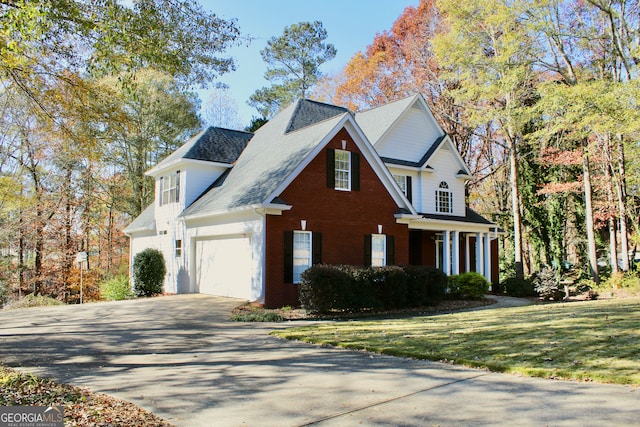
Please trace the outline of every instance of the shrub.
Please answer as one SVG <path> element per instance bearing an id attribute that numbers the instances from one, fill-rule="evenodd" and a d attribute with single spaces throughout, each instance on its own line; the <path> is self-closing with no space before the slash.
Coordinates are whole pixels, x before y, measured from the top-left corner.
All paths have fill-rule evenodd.
<path id="1" fill-rule="evenodd" d="M 325 313 L 333 309 L 343 309 L 348 308 L 351 304 L 353 289 L 352 280 L 349 274 L 339 267 L 326 265 L 314 265 L 302 273 L 300 287 L 300 301 L 303 308 L 312 313 Z"/>
<path id="2" fill-rule="evenodd" d="M 468 272 L 458 275 L 449 276 L 448 282 L 450 294 L 452 297 L 461 298 L 471 298 L 469 299 L 481 298 L 488 292 L 490 285 L 484 276 L 476 272 Z"/>
<path id="3" fill-rule="evenodd" d="M 110 301 L 123 300 L 131 298 L 135 295 L 132 292 L 128 277 L 125 275 L 118 275 L 100 284 L 100 290 L 103 298 Z"/>
<path id="4" fill-rule="evenodd" d="M 433 304 L 443 299 L 446 287 L 446 276 L 439 270 L 429 267 L 399 267 L 395 266 L 379 267 L 362 267 L 343 265 L 336 266 L 324 265 L 315 265 L 303 272 L 300 287 L 300 298 L 301 306 L 310 313 L 327 313 L 332 310 L 363 311 L 406 308 Z"/>
<path id="5" fill-rule="evenodd" d="M 527 297 L 536 295 L 533 284 L 531 280 L 523 279 L 518 279 L 514 277 L 510 277 L 502 281 L 499 285 L 494 291 L 497 294 L 504 294 L 515 297 Z"/>
<path id="6" fill-rule="evenodd" d="M 372 296 L 374 297 L 374 305 L 370 308 L 379 309 L 393 309 L 402 308 L 407 306 L 407 276 L 402 267 L 392 266 L 371 269 Z"/>
<path id="7" fill-rule="evenodd" d="M 63 302 L 48 296 L 29 294 L 19 300 L 15 300 L 10 302 L 6 305 L 4 309 L 7 310 L 47 306 L 64 305 Z"/>
<path id="8" fill-rule="evenodd" d="M 166 270 L 164 258 L 161 252 L 155 249 L 148 248 L 135 255 L 133 263 L 133 275 L 134 291 L 136 296 L 151 296 L 156 295 L 162 292 L 163 283 Z"/>
<path id="9" fill-rule="evenodd" d="M 543 299 L 548 300 L 552 299 L 557 301 L 563 297 L 564 293 L 560 288 L 559 280 L 557 274 L 553 269 L 545 267 L 537 275 L 534 281 L 534 289 Z"/>
<path id="10" fill-rule="evenodd" d="M 403 268 L 407 278 L 407 306 L 414 307 L 433 305 L 444 299 L 446 293 L 447 283 L 447 276 L 440 270 L 433 267 L 421 266 L 407 266 Z"/>

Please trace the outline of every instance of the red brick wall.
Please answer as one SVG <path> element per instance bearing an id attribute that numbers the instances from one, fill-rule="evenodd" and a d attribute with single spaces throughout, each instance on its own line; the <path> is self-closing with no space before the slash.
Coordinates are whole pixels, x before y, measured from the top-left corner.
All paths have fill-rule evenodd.
<path id="1" fill-rule="evenodd" d="M 266 223 L 266 238 L 265 307 L 274 307 L 289 305 L 298 305 L 298 285 L 284 283 L 284 231 L 301 229 L 300 220 L 307 220 L 306 231 L 322 232 L 322 262 L 326 264 L 341 264 L 364 265 L 364 235 L 377 233 L 378 223 L 383 226 L 382 233 L 395 236 L 395 265 L 408 265 L 408 230 L 406 225 L 396 224 L 394 216 L 398 211 L 398 207 L 363 156 L 360 157 L 360 191 L 347 192 L 326 188 L 326 149 L 323 149 L 318 155 L 285 190 L 279 197 L 294 207 L 289 211 L 284 211 L 281 216 L 268 215 Z M 347 131 L 342 129 L 328 145 L 327 148 L 342 149 L 341 140 L 347 140 L 346 150 L 360 153 Z"/>

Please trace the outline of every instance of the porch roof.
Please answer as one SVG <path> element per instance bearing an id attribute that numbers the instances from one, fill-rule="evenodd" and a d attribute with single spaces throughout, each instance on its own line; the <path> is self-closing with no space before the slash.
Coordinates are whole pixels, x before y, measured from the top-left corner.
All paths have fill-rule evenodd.
<path id="1" fill-rule="evenodd" d="M 405 212 L 400 212 L 397 216 L 397 222 L 408 224 L 410 229 L 418 229 L 438 231 L 448 230 L 473 233 L 478 232 L 485 232 L 502 233 L 503 231 L 495 224 L 473 210 L 467 207 L 465 212 L 465 216 L 460 216 L 439 214 L 419 213 L 417 216 L 409 215 Z"/>

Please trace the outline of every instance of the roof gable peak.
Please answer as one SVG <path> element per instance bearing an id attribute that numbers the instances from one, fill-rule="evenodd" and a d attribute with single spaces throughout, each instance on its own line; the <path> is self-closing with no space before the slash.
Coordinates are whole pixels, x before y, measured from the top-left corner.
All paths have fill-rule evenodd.
<path id="1" fill-rule="evenodd" d="M 285 134 L 304 128 L 345 113 L 349 113 L 351 111 L 343 107 L 303 98 L 299 98 L 296 102 L 295 108 L 285 130 Z"/>

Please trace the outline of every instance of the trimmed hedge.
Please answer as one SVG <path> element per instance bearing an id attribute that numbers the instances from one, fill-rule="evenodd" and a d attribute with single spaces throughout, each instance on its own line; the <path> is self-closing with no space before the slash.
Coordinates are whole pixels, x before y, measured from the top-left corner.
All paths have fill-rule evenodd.
<path id="1" fill-rule="evenodd" d="M 432 305 L 444 298 L 447 283 L 445 273 L 430 267 L 400 267 L 396 266 L 378 267 L 363 267 L 344 265 L 325 265 L 319 264 L 311 267 L 303 273 L 300 288 L 300 301 L 303 308 L 312 313 L 328 313 L 334 310 L 355 312 L 394 309 Z"/>
<path id="2" fill-rule="evenodd" d="M 448 280 L 449 286 L 449 291 L 452 297 L 465 299 L 466 298 L 476 299 L 481 298 L 488 292 L 490 285 L 484 276 L 476 272 L 467 272 L 462 274 L 449 276 Z"/>

